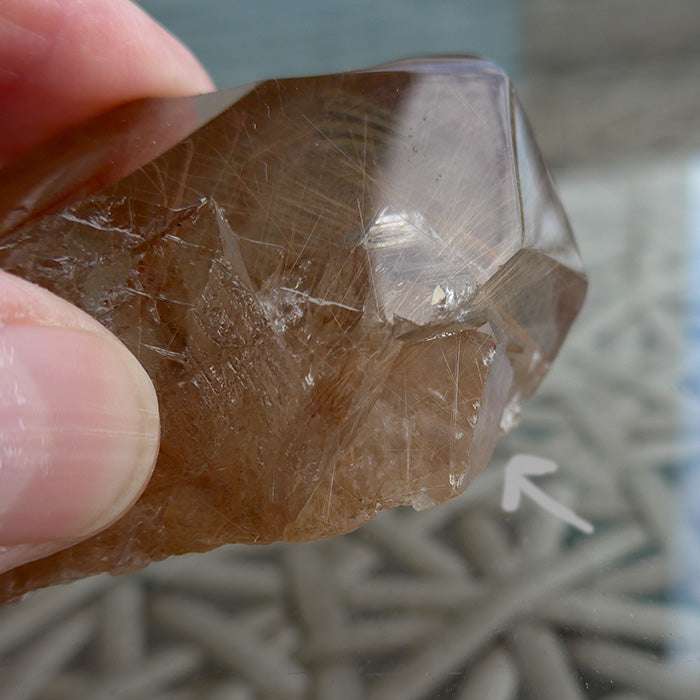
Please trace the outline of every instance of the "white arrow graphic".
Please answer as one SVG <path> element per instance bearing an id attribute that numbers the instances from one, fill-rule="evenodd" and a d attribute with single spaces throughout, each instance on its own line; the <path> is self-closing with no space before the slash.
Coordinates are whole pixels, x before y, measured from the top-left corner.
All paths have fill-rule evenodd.
<path id="1" fill-rule="evenodd" d="M 581 518 L 567 507 L 553 499 L 533 484 L 528 477 L 545 475 L 555 473 L 558 467 L 556 463 L 551 460 L 530 455 L 516 455 L 506 464 L 502 504 L 503 510 L 509 512 L 517 510 L 520 504 L 521 493 L 525 494 L 540 506 L 556 517 L 566 522 L 587 534 L 593 534 L 594 528 L 591 523 Z"/>

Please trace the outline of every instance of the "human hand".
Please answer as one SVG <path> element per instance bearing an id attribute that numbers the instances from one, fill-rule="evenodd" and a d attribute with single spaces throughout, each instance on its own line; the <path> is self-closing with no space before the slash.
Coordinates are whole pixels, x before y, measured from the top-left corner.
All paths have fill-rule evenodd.
<path id="1" fill-rule="evenodd" d="M 121 516 L 139 496 L 150 476 L 158 452 L 159 432 L 158 404 L 152 383 L 134 356 L 113 335 L 80 310 L 39 287 L 0 271 L 0 572 L 64 548 L 99 531 Z M 213 90 L 213 83 L 187 49 L 128 0 L 4 0 L 0 5 L 0 165 L 67 127 L 137 97 L 182 95 Z"/>

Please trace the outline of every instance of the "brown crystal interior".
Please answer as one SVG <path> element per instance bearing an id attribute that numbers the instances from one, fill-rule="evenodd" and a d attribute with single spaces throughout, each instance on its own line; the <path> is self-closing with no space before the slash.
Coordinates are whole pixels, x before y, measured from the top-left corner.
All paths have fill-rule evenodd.
<path id="1" fill-rule="evenodd" d="M 487 61 L 457 58 L 411 62 L 372 70 L 311 78 L 268 81 L 230 94 L 223 110 L 221 94 L 168 102 L 159 112 L 152 101 L 121 109 L 151 109 L 150 117 L 134 121 L 134 134 L 159 132 L 162 149 L 193 128 L 194 108 L 218 115 L 152 161 L 150 149 L 127 153 L 106 175 L 91 180 L 89 170 L 104 172 L 104 157 L 71 160 L 71 153 L 90 153 L 76 132 L 0 174 L 0 266 L 71 300 L 116 333 L 141 361 L 156 385 L 162 416 L 162 448 L 152 481 L 131 511 L 105 531 L 78 545 L 0 576 L 0 598 L 8 599 L 35 587 L 100 571 L 124 572 L 172 554 L 210 549 L 226 542 L 306 541 L 350 531 L 382 509 L 409 504 L 422 509 L 462 492 L 487 461 L 516 404 L 536 389 L 583 301 L 586 284 L 570 229 L 506 75 Z M 86 129 L 102 148 L 124 135 L 124 120 L 107 117 Z M 59 188 L 52 200 L 51 181 L 82 184 Z M 84 197 L 54 214 L 72 195 Z M 100 191 L 131 168 L 139 168 Z"/>

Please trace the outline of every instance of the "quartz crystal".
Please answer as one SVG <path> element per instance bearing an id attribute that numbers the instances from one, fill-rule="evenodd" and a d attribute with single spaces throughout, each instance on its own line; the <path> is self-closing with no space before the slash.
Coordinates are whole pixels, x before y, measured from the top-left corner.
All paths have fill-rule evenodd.
<path id="1" fill-rule="evenodd" d="M 100 571 L 125 572 L 172 554 L 206 550 L 228 542 L 308 541 L 353 530 L 380 510 L 406 504 L 421 510 L 461 493 L 490 459 L 498 434 L 515 424 L 519 404 L 541 381 L 582 303 L 587 286 L 570 228 L 507 76 L 492 63 L 470 58 L 412 60 L 352 73 L 269 81 L 207 96 L 134 102 L 75 130 L 0 172 L 0 266 L 77 304 L 118 335 L 140 360 L 156 385 L 162 417 L 162 445 L 153 479 L 135 506 L 113 526 L 83 543 L 0 576 L 0 597 L 8 599 L 35 587 Z"/>

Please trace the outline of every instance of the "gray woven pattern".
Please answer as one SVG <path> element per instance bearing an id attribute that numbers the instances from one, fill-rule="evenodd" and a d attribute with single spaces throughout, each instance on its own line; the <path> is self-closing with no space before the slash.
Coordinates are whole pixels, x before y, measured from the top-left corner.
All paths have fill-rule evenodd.
<path id="1" fill-rule="evenodd" d="M 568 176 L 562 187 L 591 277 L 591 293 L 582 317 L 537 397 L 525 407 L 522 425 L 500 444 L 496 457 L 463 497 L 422 513 L 402 510 L 384 514 L 353 535 L 304 546 L 227 547 L 208 554 L 171 559 L 124 578 L 102 576 L 39 592 L 0 611 L 0 695 L 4 700 L 129 698 L 233 700 L 269 699 L 416 700 L 445 697 L 460 700 L 574 700 L 582 698 L 613 700 L 697 700 L 700 690 L 700 546 L 693 522 L 692 466 L 700 451 L 700 432 L 692 430 L 700 402 L 687 383 L 693 360 L 687 335 L 692 316 L 688 305 L 689 249 L 693 224 L 692 163 L 672 162 L 656 166 Z M 561 467 L 557 477 L 537 481 L 539 486 L 597 526 L 593 536 L 580 535 L 528 501 L 516 514 L 506 516 L 499 507 L 505 460 L 519 452 L 551 458 Z"/>

